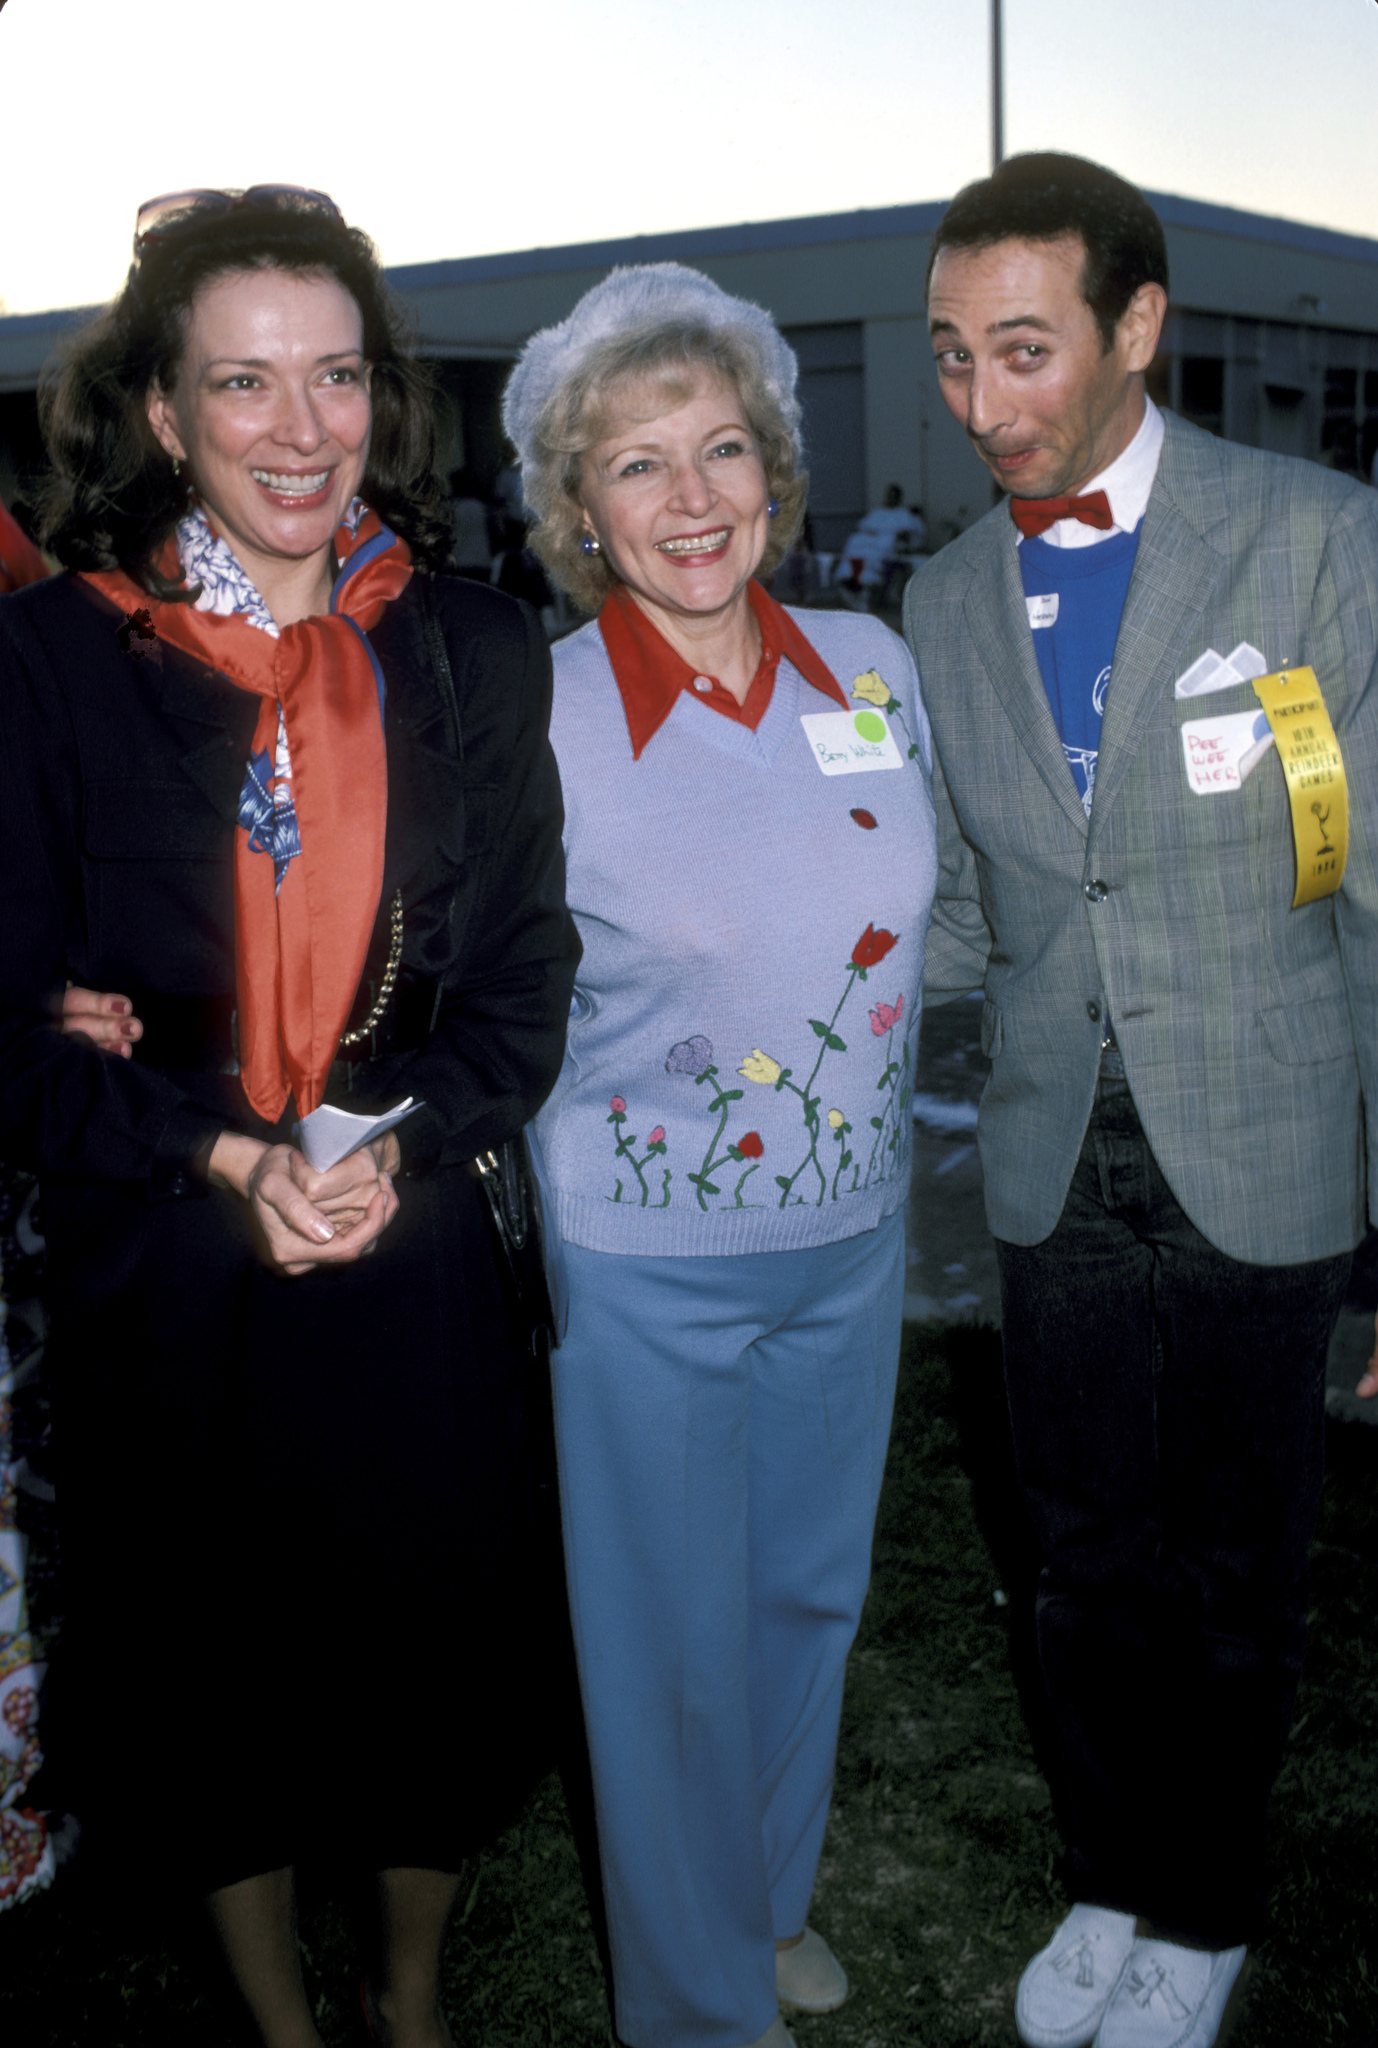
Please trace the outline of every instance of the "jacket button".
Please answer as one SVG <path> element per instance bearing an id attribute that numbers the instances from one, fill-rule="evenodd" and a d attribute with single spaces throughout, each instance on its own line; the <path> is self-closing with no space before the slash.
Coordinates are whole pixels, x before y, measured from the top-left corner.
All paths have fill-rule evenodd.
<path id="1" fill-rule="evenodd" d="M 1084 894 L 1087 900 L 1094 903 L 1098 903 L 1104 900 L 1108 893 L 1108 887 L 1102 880 L 1097 879 L 1087 882 L 1084 886 Z"/>
<path id="2" fill-rule="evenodd" d="M 1094 1022 L 1098 1022 L 1101 1014 L 1099 1005 L 1093 1000 L 1087 1000 L 1086 1011 L 1089 1019 Z"/>

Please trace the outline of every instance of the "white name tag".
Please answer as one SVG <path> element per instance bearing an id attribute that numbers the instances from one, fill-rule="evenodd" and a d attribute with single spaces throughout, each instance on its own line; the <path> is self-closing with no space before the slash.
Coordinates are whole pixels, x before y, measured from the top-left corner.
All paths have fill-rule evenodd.
<path id="1" fill-rule="evenodd" d="M 1050 593 L 1044 595 L 1026 596 L 1026 604 L 1030 627 L 1035 630 L 1052 627 L 1056 623 L 1059 609 L 1059 593 Z"/>
<path id="2" fill-rule="evenodd" d="M 801 715 L 801 724 L 822 773 L 833 775 L 901 768 L 905 765 L 885 718 L 877 711 L 868 709 Z"/>
<path id="3" fill-rule="evenodd" d="M 1214 693 L 1267 674 L 1269 665 L 1263 655 L 1248 643 L 1240 643 L 1224 658 L 1211 648 L 1177 679 L 1173 693 L 1179 699 Z"/>
<path id="4" fill-rule="evenodd" d="M 1238 789 L 1260 759 L 1276 743 L 1266 716 L 1261 710 L 1241 712 L 1216 718 L 1186 722 L 1181 730 L 1188 783 L 1194 792 L 1203 796 Z"/>

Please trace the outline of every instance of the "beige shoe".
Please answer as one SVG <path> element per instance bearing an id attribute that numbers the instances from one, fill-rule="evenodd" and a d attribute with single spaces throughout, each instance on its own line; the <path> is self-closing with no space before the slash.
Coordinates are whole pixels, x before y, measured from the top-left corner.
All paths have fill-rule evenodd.
<path id="1" fill-rule="evenodd" d="M 802 1940 L 794 1946 L 776 1951 L 777 1990 L 782 2008 L 807 2014 L 825 2014 L 840 2008 L 849 1995 L 849 1983 L 844 1970 L 824 1939 L 810 1927 L 806 1927 Z"/>

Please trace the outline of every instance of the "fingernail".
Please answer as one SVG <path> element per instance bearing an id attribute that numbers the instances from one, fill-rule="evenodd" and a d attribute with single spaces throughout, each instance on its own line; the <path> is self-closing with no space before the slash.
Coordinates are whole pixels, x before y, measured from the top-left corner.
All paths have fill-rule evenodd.
<path id="1" fill-rule="evenodd" d="M 120 1031 L 122 1036 L 127 1039 L 132 1039 L 135 1033 L 135 1023 L 131 1020 L 125 1022 L 120 1025 Z"/>
<path id="2" fill-rule="evenodd" d="M 112 1002 L 112 1013 L 119 1016 L 129 1016 L 132 1011 L 132 1005 L 128 999 L 118 998 Z"/>
<path id="3" fill-rule="evenodd" d="M 335 1233 L 333 1227 L 323 1219 L 319 1219 L 312 1225 L 312 1232 L 317 1241 L 323 1243 L 330 1241 Z"/>

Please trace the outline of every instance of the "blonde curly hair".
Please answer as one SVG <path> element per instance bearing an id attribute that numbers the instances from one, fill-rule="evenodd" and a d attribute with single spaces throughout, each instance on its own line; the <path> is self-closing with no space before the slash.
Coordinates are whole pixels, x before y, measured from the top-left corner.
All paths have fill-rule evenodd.
<path id="1" fill-rule="evenodd" d="M 807 497 L 794 354 L 764 309 L 725 293 L 705 275 L 677 263 L 619 267 L 583 297 L 565 321 L 531 337 L 503 395 L 503 424 L 519 455 L 525 503 L 537 518 L 528 540 L 552 576 L 583 610 L 596 613 L 618 579 L 605 555 L 582 551 L 585 522 L 579 491 L 582 456 L 635 407 L 647 419 L 689 398 L 705 369 L 726 379 L 737 392 L 762 461 L 768 490 L 779 503 L 757 574 L 767 579 L 790 549 L 802 525 Z"/>

